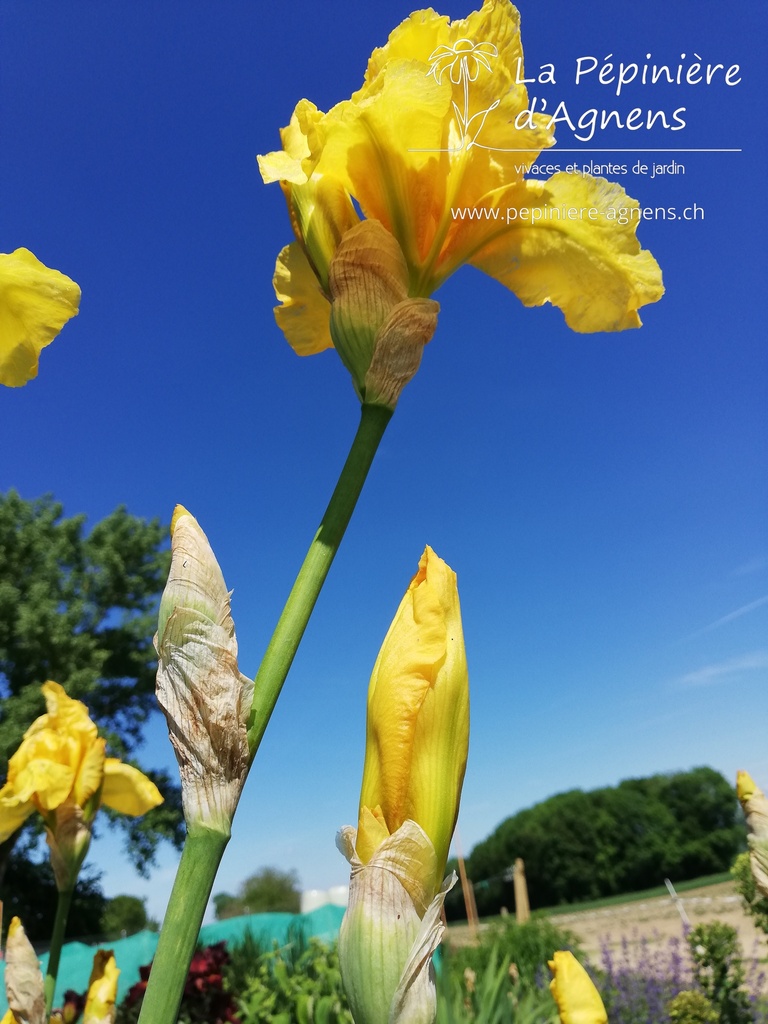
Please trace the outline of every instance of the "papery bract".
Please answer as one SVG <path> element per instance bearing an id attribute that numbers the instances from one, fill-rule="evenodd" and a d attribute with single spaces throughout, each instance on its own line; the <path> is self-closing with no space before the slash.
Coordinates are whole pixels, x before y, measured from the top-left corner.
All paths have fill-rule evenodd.
<path id="1" fill-rule="evenodd" d="M 38 958 L 30 942 L 18 917 L 14 917 L 10 922 L 5 951 L 5 983 L 9 1009 L 3 1020 L 3 1024 L 7 1021 L 11 1024 L 46 1024 L 44 983 Z"/>
<path id="2" fill-rule="evenodd" d="M 246 730 L 254 683 L 238 671 L 237 642 L 230 610 L 230 595 L 208 540 L 194 517 L 181 506 L 177 506 L 172 521 L 172 560 L 169 576 L 161 601 L 155 645 L 158 653 L 157 696 L 167 720 L 171 739 L 180 769 L 184 814 L 188 825 L 200 824 L 228 835 L 250 762 Z"/>

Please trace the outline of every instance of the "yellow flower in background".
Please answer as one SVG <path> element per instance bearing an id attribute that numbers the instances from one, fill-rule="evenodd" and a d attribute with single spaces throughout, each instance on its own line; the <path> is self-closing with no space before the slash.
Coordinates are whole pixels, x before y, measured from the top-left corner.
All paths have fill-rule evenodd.
<path id="1" fill-rule="evenodd" d="M 77 315 L 81 295 L 79 286 L 65 275 L 44 265 L 28 249 L 20 248 L 9 254 L 0 254 L 0 384 L 13 387 L 22 386 L 37 375 L 39 354 L 43 348 L 50 344 L 70 318 Z"/>
<path id="2" fill-rule="evenodd" d="M 113 1024 L 116 1012 L 117 989 L 120 971 L 117 967 L 114 955 L 111 950 L 98 950 L 94 958 L 83 1017 L 82 1024 Z"/>
<path id="3" fill-rule="evenodd" d="M 549 986 L 557 1006 L 561 1024 L 607 1024 L 608 1018 L 600 996 L 595 986 L 585 969 L 570 951 L 559 951 L 554 953 L 553 960 L 549 961 L 549 967 L 553 976 Z"/>
<path id="4" fill-rule="evenodd" d="M 352 865 L 349 905 L 340 930 L 339 951 L 342 974 L 356 1024 L 429 1021 L 435 1016 L 435 992 L 430 959 L 442 936 L 441 905 L 456 876 L 441 884 L 458 809 L 467 756 L 469 723 L 468 675 L 455 573 L 427 547 L 384 641 L 372 673 L 368 699 L 366 751 L 357 830 L 345 826 L 336 842 Z"/>
<path id="5" fill-rule="evenodd" d="M 139 816 L 163 801 L 154 783 L 136 769 L 105 754 L 105 740 L 100 738 L 84 704 L 69 697 L 59 684 L 49 681 L 42 686 L 47 709 L 28 729 L 19 748 L 9 760 L 7 781 L 0 791 L 0 843 L 8 838 L 35 812 L 39 812 L 45 823 L 57 885 L 62 891 L 73 884 L 89 844 L 93 819 L 102 804 L 127 815 Z"/>
<path id="6" fill-rule="evenodd" d="M 737 794 L 744 812 L 748 829 L 748 842 L 750 857 L 750 866 L 755 884 L 762 896 L 768 898 L 768 800 L 763 792 L 746 771 L 739 771 L 737 775 Z"/>
<path id="7" fill-rule="evenodd" d="M 338 343 L 330 325 L 332 296 L 329 279 L 336 250 L 358 219 L 354 203 L 368 221 L 378 221 L 396 240 L 406 267 L 408 296 L 427 298 L 465 262 L 500 281 L 530 307 L 550 302 L 562 309 L 569 327 L 579 332 L 614 331 L 639 326 L 638 308 L 661 297 L 663 290 L 658 264 L 636 239 L 638 205 L 617 185 L 584 175 L 558 173 L 545 182 L 525 179 L 525 172 L 554 140 L 547 115 L 530 114 L 523 78 L 519 14 L 509 0 L 486 0 L 481 9 L 454 23 L 430 9 L 415 12 L 392 32 L 387 43 L 372 53 L 361 89 L 325 113 L 307 100 L 300 100 L 288 125 L 281 133 L 283 148 L 258 159 L 264 181 L 280 181 L 287 197 L 296 240 L 279 254 L 275 276 L 278 323 L 297 353 L 312 354 Z M 566 209 L 598 211 L 598 217 L 563 215 Z M 624 210 L 627 223 L 621 224 L 614 213 Z"/>

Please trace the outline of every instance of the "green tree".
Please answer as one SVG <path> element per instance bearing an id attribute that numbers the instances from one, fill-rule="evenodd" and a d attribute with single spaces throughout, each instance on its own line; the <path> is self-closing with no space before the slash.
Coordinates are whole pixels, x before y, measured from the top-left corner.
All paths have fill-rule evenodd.
<path id="1" fill-rule="evenodd" d="M 72 697 L 82 700 L 108 740 L 109 754 L 126 759 L 138 746 L 146 720 L 156 705 L 154 696 L 155 656 L 152 639 L 156 626 L 157 605 L 169 565 L 165 530 L 158 521 L 136 518 L 121 506 L 86 533 L 84 515 L 64 518 L 62 507 L 49 496 L 28 502 L 12 491 L 0 496 L 0 698 L 0 775 L 5 776 L 8 757 L 14 752 L 31 722 L 45 710 L 40 685 L 50 678 L 60 683 Z M 113 820 L 125 830 L 127 847 L 138 869 L 144 873 L 163 837 L 180 846 L 183 830 L 179 790 L 166 773 L 143 770 L 158 784 L 166 802 L 139 820 L 115 814 Z M 0 847 L 0 875 L 16 840 L 17 834 Z M 0 892 L 0 898 L 8 899 L 7 885 Z"/>
<path id="2" fill-rule="evenodd" d="M 216 894 L 213 898 L 216 918 L 220 920 L 232 917 L 265 912 L 280 912 L 295 913 L 299 912 L 301 903 L 298 875 L 295 871 L 283 871 L 277 868 L 265 867 L 241 883 L 236 896 L 225 893 Z"/>
<path id="3" fill-rule="evenodd" d="M 738 819 L 738 807 L 733 787 L 715 770 L 703 767 L 684 772 L 623 781 L 617 786 L 586 792 L 576 789 L 552 797 L 503 821 L 495 832 L 473 850 L 467 861 L 467 872 L 475 884 L 475 894 L 480 914 L 494 914 L 503 903 L 512 908 L 512 888 L 505 875 L 518 856 L 524 859 L 531 906 L 540 907 L 639 890 L 660 884 L 666 876 L 682 880 L 727 869 L 744 839 L 744 830 Z M 450 916 L 463 916 L 456 896 L 446 903 Z"/>
<path id="4" fill-rule="evenodd" d="M 107 900 L 101 922 L 101 929 L 107 941 L 113 941 L 136 933 L 143 930 L 158 931 L 159 927 L 158 922 L 148 917 L 144 899 L 129 895 L 119 895 Z"/>
<path id="5" fill-rule="evenodd" d="M 20 918 L 31 942 L 50 942 L 57 902 L 57 890 L 51 865 L 47 858 L 37 860 L 22 843 L 8 857 L 2 894 L 3 906 L 3 940 L 13 916 Z M 86 867 L 78 879 L 66 928 L 65 940 L 86 940 L 100 937 L 102 930 L 102 916 L 107 902 L 99 883 L 99 873 L 93 873 Z"/>

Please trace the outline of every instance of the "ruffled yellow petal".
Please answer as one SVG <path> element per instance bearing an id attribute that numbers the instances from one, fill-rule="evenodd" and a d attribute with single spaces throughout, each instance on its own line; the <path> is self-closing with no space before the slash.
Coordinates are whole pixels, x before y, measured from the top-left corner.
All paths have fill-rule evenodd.
<path id="1" fill-rule="evenodd" d="M 43 811 L 53 810 L 66 801 L 72 792 L 75 776 L 74 771 L 69 765 L 39 758 L 30 761 L 18 774 L 14 783 L 17 792 L 26 800 L 34 798 L 35 804 Z"/>
<path id="2" fill-rule="evenodd" d="M 561 1024 L 607 1024 L 608 1018 L 599 994 L 587 972 L 570 951 L 557 951 L 549 965 L 553 976 L 550 987 L 557 1006 Z"/>
<path id="3" fill-rule="evenodd" d="M 535 114 L 532 126 L 515 127 L 515 118 L 528 107 L 527 89 L 521 82 L 524 70 L 519 13 L 509 0 L 491 0 L 467 17 L 453 22 L 431 10 L 416 11 L 392 32 L 386 45 L 374 51 L 367 66 L 366 83 L 372 81 L 390 61 L 403 60 L 418 62 L 427 74 L 451 85 L 451 148 L 457 149 L 461 142 L 455 115 L 456 107 L 463 113 L 464 87 L 456 56 L 453 61 L 453 74 L 439 74 L 438 53 L 456 52 L 459 41 L 472 41 L 482 56 L 482 63 L 475 60 L 470 90 L 470 121 L 462 152 L 453 154 L 453 161 L 460 163 L 460 188 L 451 190 L 453 204 L 477 201 L 479 197 L 499 186 L 522 178 L 521 165 L 534 163 L 540 151 L 554 144 L 554 134 L 544 127 L 548 118 Z M 365 92 L 365 86 L 354 98 Z"/>
<path id="4" fill-rule="evenodd" d="M 564 312 L 567 325 L 577 332 L 614 331 L 640 326 L 639 307 L 658 300 L 664 292 L 660 268 L 648 250 L 642 250 L 636 237 L 638 204 L 617 185 L 600 178 L 560 173 L 543 183 L 529 182 L 509 187 L 493 197 L 489 207 L 504 213 L 504 221 L 489 231 L 487 221 L 478 227 L 465 222 L 457 229 L 452 244 L 458 253 L 480 247 L 468 261 L 512 290 L 526 306 L 536 306 L 551 302 Z"/>
<path id="5" fill-rule="evenodd" d="M 391 62 L 356 98 L 337 104 L 323 119 L 323 149 L 317 164 L 317 171 L 339 180 L 358 201 L 367 218 L 380 221 L 396 238 L 410 267 L 417 267 L 424 258 L 445 209 L 449 157 L 446 151 L 451 94 L 450 86 L 425 77 L 425 66 L 404 61 Z"/>
<path id="6" fill-rule="evenodd" d="M 81 761 L 73 787 L 73 799 L 79 806 L 84 807 L 86 803 L 100 788 L 104 774 L 105 754 L 106 743 L 104 739 L 96 739 L 87 750 Z"/>
<path id="7" fill-rule="evenodd" d="M 42 349 L 52 342 L 67 321 L 78 313 L 80 289 L 70 278 L 56 270 L 49 269 L 27 249 L 21 247 L 10 254 L 0 254 L 0 383 L 14 387 L 21 386 L 37 375 L 39 355 Z"/>
<path id="8" fill-rule="evenodd" d="M 133 816 L 140 816 L 161 803 L 163 799 L 155 784 L 139 770 L 116 759 L 107 758 L 104 763 L 104 779 L 102 793 L 102 803 L 122 813 Z"/>
<path id="9" fill-rule="evenodd" d="M 281 305 L 275 308 L 275 317 L 278 325 L 296 353 L 303 356 L 314 354 L 333 347 L 330 331 L 330 318 L 331 306 L 299 243 L 294 242 L 282 250 L 277 260 L 273 282 L 276 295 Z"/>
<path id="10" fill-rule="evenodd" d="M 0 791 L 0 843 L 4 842 L 19 828 L 23 825 L 26 820 L 35 809 L 33 801 L 22 799 L 16 791 L 12 784 L 6 784 Z"/>
<path id="11" fill-rule="evenodd" d="M 81 701 L 69 697 L 65 690 L 57 682 L 47 681 L 41 688 L 46 701 L 47 713 L 35 720 L 25 734 L 25 738 L 30 738 L 44 732 L 57 736 L 62 744 L 66 741 L 70 747 L 66 752 L 62 749 L 58 756 L 75 766 L 98 736 L 97 726 L 90 718 L 88 710 Z"/>

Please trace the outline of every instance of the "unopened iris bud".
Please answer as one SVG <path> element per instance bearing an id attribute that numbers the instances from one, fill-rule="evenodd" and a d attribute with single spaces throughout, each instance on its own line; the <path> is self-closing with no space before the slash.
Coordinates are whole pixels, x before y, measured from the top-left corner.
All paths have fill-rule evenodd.
<path id="1" fill-rule="evenodd" d="M 180 769 L 184 814 L 188 826 L 201 825 L 229 836 L 231 823 L 248 770 L 250 760 L 246 732 L 254 682 L 238 671 L 236 635 L 230 609 L 230 597 L 220 568 L 207 539 L 194 517 L 181 506 L 176 507 L 172 521 L 172 558 L 169 576 L 161 601 L 155 645 L 158 655 L 156 694 L 167 719 L 171 739 Z"/>
<path id="2" fill-rule="evenodd" d="M 90 978 L 82 1024 L 115 1024 L 117 988 L 120 971 L 117 967 L 114 954 L 111 950 L 98 950 L 94 957 L 92 972 Z"/>
<path id="3" fill-rule="evenodd" d="M 750 866 L 756 887 L 763 896 L 768 898 L 768 800 L 747 772 L 739 771 L 737 777 L 737 793 L 743 809 L 748 827 L 748 842 L 750 854 Z"/>
<path id="4" fill-rule="evenodd" d="M 356 1024 L 429 1024 L 435 1016 L 435 993 L 431 959 L 443 933 L 441 912 L 446 893 L 455 882 L 455 875 L 441 883 L 457 814 L 467 755 L 469 720 L 468 678 L 455 573 L 428 547 L 383 643 L 371 677 L 368 699 L 366 752 L 357 831 L 349 826 L 340 831 L 336 843 L 352 865 L 349 906 L 341 928 L 339 947 L 342 975 Z"/>
<path id="5" fill-rule="evenodd" d="M 5 984 L 9 1010 L 1 1024 L 16 1024 L 19 1020 L 30 1024 L 45 1024 L 46 1019 L 45 1008 L 44 983 L 38 958 L 17 916 L 11 920 L 7 937 L 5 955 Z"/>
<path id="6" fill-rule="evenodd" d="M 570 951 L 557 951 L 548 965 L 553 976 L 549 986 L 557 1007 L 561 1024 L 607 1024 L 608 1018 L 601 997 L 587 972 Z"/>

